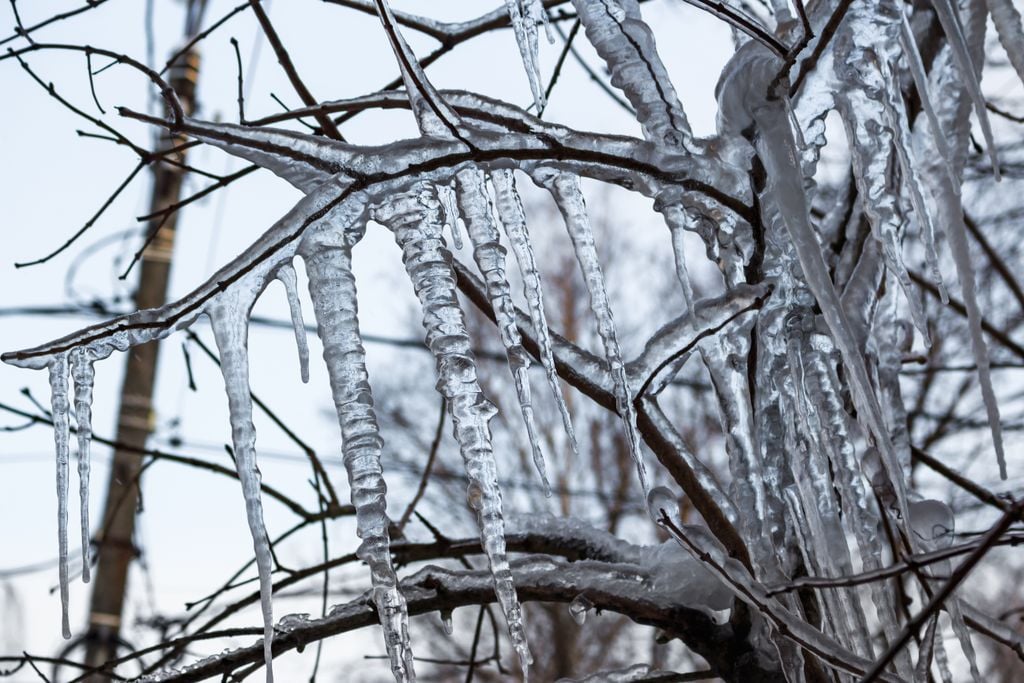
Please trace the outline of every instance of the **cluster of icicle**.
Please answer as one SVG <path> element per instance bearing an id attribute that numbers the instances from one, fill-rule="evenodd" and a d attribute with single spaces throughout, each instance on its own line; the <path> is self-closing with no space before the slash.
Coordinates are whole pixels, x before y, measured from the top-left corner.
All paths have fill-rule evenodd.
<path id="1" fill-rule="evenodd" d="M 645 496 L 650 489 L 636 424 L 634 381 L 622 356 L 579 177 L 622 185 L 652 198 L 668 226 L 692 338 L 725 325 L 694 301 L 682 245 L 687 230 L 703 239 L 730 292 L 743 293 L 753 257 L 771 289 L 760 309 L 736 312 L 710 343 L 696 347 L 718 398 L 732 481 L 723 489 L 679 443 L 701 486 L 747 545 L 753 577 L 703 530 L 690 529 L 696 557 L 721 557 L 721 578 L 744 600 L 801 572 L 831 577 L 878 567 L 884 552 L 871 490 L 893 510 L 915 550 L 934 548 L 942 509 L 913 500 L 905 482 L 910 453 L 897 374 L 913 333 L 899 314 L 894 284 L 900 284 L 919 331 L 928 334 L 900 252 L 906 235 L 920 234 L 936 285 L 945 288 L 938 266 L 940 225 L 945 227 L 969 318 L 972 342 L 1002 475 L 1005 467 L 958 191 L 972 103 L 994 152 L 977 85 L 986 18 L 976 3 L 933 2 L 947 39 L 926 74 L 905 8 L 893 0 L 854 4 L 821 62 L 792 100 L 780 58 L 753 41 L 740 46 L 719 84 L 719 136 L 708 141 L 695 138 L 636 0 L 573 1 L 586 34 L 635 111 L 645 140 L 580 132 L 538 119 L 513 106 L 466 93 L 438 93 L 407 46 L 386 2 L 377 1 L 378 12 L 403 74 L 406 92 L 369 96 L 378 103 L 407 100 L 423 136 L 381 147 L 361 147 L 293 132 L 184 120 L 177 130 L 267 168 L 306 193 L 303 199 L 249 248 L 189 295 L 160 309 L 139 311 L 33 349 L 4 355 L 9 364 L 49 369 L 56 448 L 63 628 L 67 638 L 67 503 L 70 421 L 69 376 L 74 389 L 82 505 L 83 578 L 89 572 L 87 503 L 93 364 L 114 352 L 165 337 L 206 315 L 216 336 L 230 411 L 234 452 L 258 565 L 268 680 L 272 677 L 271 553 L 262 513 L 248 372 L 247 319 L 256 300 L 275 278 L 284 284 L 296 330 L 303 381 L 308 378 L 308 356 L 292 259 L 303 260 L 341 432 L 362 557 L 370 569 L 374 600 L 396 680 L 415 680 L 406 605 L 391 561 L 380 433 L 359 330 L 351 252 L 371 219 L 392 231 L 423 312 L 423 324 L 469 480 L 468 505 L 475 511 L 498 602 L 524 670 L 532 659 L 506 553 L 501 495 L 488 424 L 496 409 L 482 393 L 443 227 L 459 246 L 458 220 L 464 222 L 507 356 L 539 476 L 547 487 L 520 327 L 530 328 L 573 449 L 575 440 L 556 374 L 554 345 L 546 323 L 541 282 L 516 184 L 519 171 L 548 192 L 559 207 L 589 293 L 605 358 L 574 368 L 615 397 Z M 809 210 L 824 115 L 837 108 L 848 129 L 856 180 L 874 240 L 832 280 L 820 242 L 821 233 L 847 230 L 845 223 L 811 221 Z M 888 638 L 898 622 L 893 602 L 878 583 L 862 598 L 859 587 L 821 591 L 821 632 L 800 626 L 803 638 L 838 643 L 851 673 L 879 652 L 865 608 L 870 603 Z M 536 42 L 541 2 L 505 0 L 538 108 L 544 106 Z M 1024 68 L 1024 35 L 1011 0 L 989 0 L 989 8 L 1015 69 Z M 919 91 L 925 113 L 911 127 L 901 100 L 898 75 L 907 70 Z M 528 312 L 518 312 L 512 301 L 502 232 L 521 272 Z M 804 670 L 802 649 L 772 631 L 783 668 L 798 680 Z M 784 622 L 804 609 L 794 598 L 765 598 L 766 608 Z M 956 599 L 948 611 L 974 672 L 973 652 Z M 741 207 L 757 206 L 765 233 L 759 245 Z M 819 31 L 833 10 L 827 1 L 812 10 L 811 25 Z M 751 189 L 748 172 L 755 158 L 764 169 L 765 187 Z M 894 663 L 901 679 L 913 676 L 906 651 Z M 654 411 L 653 422 L 671 436 L 663 414 Z M 666 332 L 652 352 L 680 337 Z M 882 278 L 887 285 L 881 302 L 874 295 Z M 657 488 L 650 499 L 664 503 L 667 493 Z"/>

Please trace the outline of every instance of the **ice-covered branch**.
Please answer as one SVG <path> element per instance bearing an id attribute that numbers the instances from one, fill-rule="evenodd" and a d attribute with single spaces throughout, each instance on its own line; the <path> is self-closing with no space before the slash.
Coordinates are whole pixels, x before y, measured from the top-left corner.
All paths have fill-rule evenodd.
<path id="1" fill-rule="evenodd" d="M 770 655 L 751 656 L 754 646 L 737 638 L 728 625 L 717 626 L 702 612 L 687 606 L 686 593 L 675 586 L 654 581 L 650 570 L 641 564 L 604 562 L 587 560 L 572 562 L 541 556 L 531 556 L 513 563 L 513 573 L 520 596 L 523 600 L 570 603 L 577 595 L 585 594 L 595 609 L 623 614 L 642 624 L 659 627 L 680 636 L 711 663 L 721 675 L 730 680 L 782 681 L 777 671 L 760 667 L 770 663 Z M 485 604 L 495 599 L 488 572 L 453 570 L 430 566 L 403 580 L 401 587 L 413 616 L 470 605 Z M 274 656 L 323 638 L 372 625 L 377 619 L 365 596 L 352 602 L 336 607 L 326 618 L 305 620 L 280 629 L 274 641 Z M 260 661 L 262 647 L 257 644 L 204 659 L 178 671 L 162 672 L 156 680 L 166 683 L 180 683 L 203 680 Z"/>

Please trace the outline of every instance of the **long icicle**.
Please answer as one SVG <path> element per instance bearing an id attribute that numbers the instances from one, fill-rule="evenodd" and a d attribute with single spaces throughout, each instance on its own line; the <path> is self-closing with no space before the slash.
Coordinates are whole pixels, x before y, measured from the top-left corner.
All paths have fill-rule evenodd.
<path id="1" fill-rule="evenodd" d="M 398 589 L 398 581 L 391 559 L 386 506 L 386 488 L 381 459 L 383 443 L 378 426 L 359 328 L 355 279 L 351 267 L 351 247 L 361 230 L 331 230 L 305 238 L 302 248 L 318 329 L 342 435 L 343 459 L 350 485 L 352 502 L 356 509 L 357 534 L 362 540 L 356 555 L 369 566 L 373 588 L 373 597 L 394 676 L 399 683 L 416 681 L 408 630 L 408 615 L 405 598 Z"/>
<path id="2" fill-rule="evenodd" d="M 880 71 L 887 85 L 884 89 L 882 100 L 893 138 L 893 143 L 903 176 L 903 185 L 910 198 L 924 243 L 926 261 L 934 283 L 943 299 L 948 299 L 938 260 L 936 233 L 933 217 L 925 200 L 925 187 L 920 181 L 919 165 L 914 153 L 910 126 L 895 75 L 887 62 L 881 62 Z M 951 172 L 951 158 L 946 156 L 946 163 L 947 172 Z M 927 93 L 921 93 L 921 99 L 925 97 Z"/>
<path id="3" fill-rule="evenodd" d="M 304 384 L 309 382 L 309 350 L 300 302 L 297 287 L 297 276 L 292 264 L 287 263 L 278 268 L 277 279 L 284 285 L 285 289 L 299 357 L 301 379 Z"/>
<path id="4" fill-rule="evenodd" d="M 650 488 L 636 424 L 636 412 L 619 343 L 591 225 L 577 177 L 554 169 L 540 169 L 534 172 L 534 180 L 551 193 L 563 217 L 590 296 L 591 306 L 597 321 L 598 333 L 604 347 L 605 353 L 615 385 L 616 409 L 623 422 L 630 451 L 636 467 L 639 479 L 645 498 Z"/>
<path id="5" fill-rule="evenodd" d="M 960 283 L 966 311 L 972 351 L 978 372 L 978 378 L 1001 478 L 1005 480 L 1007 475 L 999 409 L 992 384 L 988 349 L 981 326 L 982 318 L 977 299 L 975 274 L 971 259 L 960 198 L 947 174 L 933 171 L 925 176 L 932 182 L 932 195 L 935 201 L 938 222 L 948 226 L 950 248 Z M 956 168 L 960 169 L 964 163 L 969 136 L 971 105 L 963 94 L 963 85 L 946 52 L 941 52 L 937 58 L 932 73 L 936 101 L 951 105 L 943 113 L 948 117 L 946 133 L 951 138 Z M 981 59 L 985 28 L 985 16 L 980 6 L 972 5 L 967 16 L 967 34 L 976 53 L 972 56 L 976 61 Z M 939 131 L 931 131 L 931 136 L 921 136 L 918 141 L 927 149 L 934 146 L 933 139 Z"/>
<path id="6" fill-rule="evenodd" d="M 987 6 L 997 33 L 999 40 L 1005 51 L 1020 80 L 1024 83 L 1024 31 L 1020 14 L 1014 5 L 1013 0 L 986 0 Z"/>
<path id="7" fill-rule="evenodd" d="M 516 322 L 515 310 L 505 272 L 505 249 L 499 243 L 500 236 L 494 217 L 482 170 L 466 169 L 456 174 L 456 193 L 460 211 L 464 219 L 473 249 L 474 258 L 484 278 L 486 290 L 494 312 L 500 339 L 505 349 L 518 400 L 530 443 L 533 462 L 541 479 L 545 496 L 551 496 L 550 484 L 547 477 L 544 455 L 534 416 L 529 379 L 529 357 L 522 345 L 522 340 Z"/>
<path id="8" fill-rule="evenodd" d="M 972 103 L 981 128 L 996 180 L 1000 180 L 1000 173 L 998 156 L 987 112 L 985 99 L 980 86 L 978 74 L 970 53 L 971 49 L 968 42 L 955 0 L 932 0 L 932 4 L 946 37 L 960 72 L 962 83 Z"/>
<path id="9" fill-rule="evenodd" d="M 900 43 L 903 53 L 907 60 L 914 85 L 917 90 L 922 109 L 925 113 L 927 121 L 935 133 L 934 137 L 935 145 L 944 164 L 945 169 L 955 190 L 959 193 L 959 183 L 953 162 L 953 157 L 931 98 L 927 72 L 917 45 L 909 19 L 906 13 L 901 13 L 901 24 Z"/>
<path id="10" fill-rule="evenodd" d="M 256 461 L 255 440 L 256 436 L 252 416 L 252 398 L 249 383 L 249 370 L 247 346 L 248 316 L 252 304 L 236 293 L 231 293 L 223 300 L 212 306 L 208 312 L 220 356 L 221 368 L 228 400 L 235 465 L 244 497 L 248 524 L 252 537 L 259 580 L 259 588 L 264 630 L 263 644 L 267 683 L 273 683 L 272 642 L 274 631 L 272 604 L 272 557 L 270 543 L 264 523 L 261 496 L 261 475 Z"/>
<path id="11" fill-rule="evenodd" d="M 545 104 L 544 90 L 541 81 L 538 59 L 538 34 L 535 21 L 530 10 L 531 0 L 504 0 L 507 9 L 533 96 L 535 105 L 538 111 L 543 111 Z"/>
<path id="12" fill-rule="evenodd" d="M 91 443 L 92 435 L 91 408 L 93 395 L 94 371 L 93 362 L 86 348 L 79 347 L 70 353 L 70 369 L 73 382 L 75 409 L 77 426 L 79 488 L 82 555 L 82 581 L 90 582 L 91 554 L 89 504 L 90 473 L 91 467 Z"/>
<path id="13" fill-rule="evenodd" d="M 756 43 L 749 43 L 738 51 L 719 86 L 720 120 L 726 130 L 737 132 L 753 127 L 756 133 L 752 143 L 765 167 L 767 183 L 763 196 L 766 200 L 767 219 L 787 232 L 809 289 L 813 294 L 843 359 L 859 416 L 882 455 L 887 474 L 893 485 L 902 519 L 907 519 L 905 481 L 873 388 L 862 351 L 838 296 L 823 257 L 821 245 L 810 222 L 807 199 L 788 108 L 788 101 L 769 98 L 768 87 L 778 70 L 778 61 Z"/>
<path id="14" fill-rule="evenodd" d="M 403 253 L 402 258 L 422 307 L 427 344 L 436 358 L 439 392 L 445 397 L 469 480 L 467 495 L 469 506 L 475 511 L 483 548 L 489 564 L 497 597 L 505 617 L 511 639 L 525 674 L 532 660 L 527 641 L 522 614 L 506 553 L 501 497 L 489 425 L 497 410 L 484 396 L 477 379 L 476 366 L 463 314 L 458 302 L 451 254 L 444 245 L 439 202 L 431 185 L 421 180 L 409 192 L 393 197 L 374 209 L 374 219 L 391 229 Z"/>
<path id="15" fill-rule="evenodd" d="M 56 485 L 58 501 L 58 547 L 59 551 L 58 564 L 59 582 L 62 616 L 62 634 L 65 639 L 71 639 L 68 610 L 69 597 L 68 576 L 68 542 L 67 538 L 69 447 L 70 432 L 69 419 L 68 379 L 69 370 L 67 354 L 58 354 L 53 357 L 48 366 L 51 392 L 51 406 L 56 455 Z"/>
<path id="16" fill-rule="evenodd" d="M 571 418 L 557 373 L 545 310 L 540 275 L 526 222 L 525 212 L 516 185 L 514 171 L 507 169 L 498 169 L 490 175 L 494 190 L 496 207 L 500 222 L 513 249 L 523 281 L 524 294 L 540 351 L 541 362 L 546 372 L 547 380 L 560 414 L 573 456 L 578 456 L 578 444 Z"/>

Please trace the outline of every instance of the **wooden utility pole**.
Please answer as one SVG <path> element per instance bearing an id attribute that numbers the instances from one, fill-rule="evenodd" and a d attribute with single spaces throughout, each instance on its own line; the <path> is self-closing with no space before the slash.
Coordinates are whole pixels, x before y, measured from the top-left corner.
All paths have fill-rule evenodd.
<path id="1" fill-rule="evenodd" d="M 126 446 L 115 450 L 101 526 L 95 541 L 97 560 L 86 639 L 86 664 L 92 667 L 101 666 L 117 656 L 129 567 L 138 552 L 133 540 L 143 458 L 138 450 L 144 448 L 153 426 L 152 400 L 157 368 L 159 341 L 132 348 L 129 354 L 121 393 L 117 432 L 117 442 Z M 177 219 L 176 211 L 165 219 L 155 217 L 147 227 L 147 235 L 158 229 L 158 233 L 141 255 L 139 280 L 134 304 L 138 310 L 162 306 L 166 301 Z M 199 52 L 194 47 L 175 61 L 168 81 L 178 95 L 186 114 L 192 114 L 195 108 L 195 94 L 199 63 Z M 178 202 L 185 170 L 177 165 L 156 162 L 150 213 L 158 212 Z M 167 149 L 185 142 L 184 138 L 170 135 L 164 137 Z M 173 154 L 174 161 L 184 162 L 185 151 Z M 107 682 L 109 677 L 96 675 L 87 680 Z"/>

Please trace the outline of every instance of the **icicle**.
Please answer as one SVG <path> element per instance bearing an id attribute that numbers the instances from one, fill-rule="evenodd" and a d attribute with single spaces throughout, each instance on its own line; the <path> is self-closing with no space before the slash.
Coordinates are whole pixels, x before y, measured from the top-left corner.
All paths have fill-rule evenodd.
<path id="1" fill-rule="evenodd" d="M 474 258 L 484 278 L 487 294 L 493 309 L 500 339 L 506 351 L 509 369 L 511 373 L 531 448 L 533 463 L 541 479 L 545 496 L 550 497 L 551 491 L 546 472 L 545 459 L 534 417 L 529 380 L 529 357 L 522 345 L 522 340 L 516 322 L 515 308 L 510 295 L 510 287 L 505 275 L 505 249 L 499 243 L 499 233 L 493 217 L 493 212 L 482 172 L 475 170 L 463 170 L 456 175 L 457 200 L 474 250 Z"/>
<path id="2" fill-rule="evenodd" d="M 891 149 L 895 147 L 905 181 L 904 185 L 911 196 L 924 239 L 929 267 L 938 286 L 942 288 L 934 248 L 934 229 L 917 185 L 913 156 L 909 149 L 910 137 L 899 81 L 892 73 L 890 66 L 900 58 L 900 41 L 913 43 L 913 36 L 904 36 L 902 9 L 894 0 L 882 0 L 878 4 L 852 6 L 836 40 L 835 74 L 840 90 L 841 111 L 847 131 L 858 188 L 875 237 L 883 247 L 882 252 L 887 268 L 896 275 L 909 305 L 911 315 L 925 342 L 929 344 L 929 331 L 924 310 L 903 259 L 902 239 L 906 223 L 901 206 L 901 197 Z M 909 53 L 917 53 L 914 45 Z"/>
<path id="3" fill-rule="evenodd" d="M 583 594 L 579 594 L 570 602 L 568 610 L 573 619 L 579 626 L 583 626 L 586 620 L 588 611 L 593 608 L 593 603 Z"/>
<path id="4" fill-rule="evenodd" d="M 69 436 L 68 359 L 67 354 L 60 354 L 53 357 L 48 365 L 51 394 L 51 406 L 56 453 L 56 485 L 58 501 L 58 542 L 59 554 L 58 563 L 59 581 L 62 615 L 62 634 L 65 639 L 71 639 L 68 610 L 69 595 L 68 578 L 68 545 L 67 534 L 69 459 Z"/>
<path id="5" fill-rule="evenodd" d="M 959 600 L 955 598 L 945 602 L 945 609 L 949 615 L 953 632 L 959 642 L 964 655 L 968 662 L 972 678 L 975 683 L 981 683 L 982 679 L 977 662 L 977 655 L 972 642 L 970 633 L 959 605 Z"/>
<path id="6" fill-rule="evenodd" d="M 948 655 L 942 637 L 937 637 L 934 642 L 934 656 L 942 683 L 953 683 L 952 673 L 949 664 Z"/>
<path id="7" fill-rule="evenodd" d="M 685 247 L 685 233 L 687 229 L 694 230 L 693 219 L 689 216 L 686 208 L 680 203 L 673 203 L 659 208 L 670 231 L 672 248 L 676 269 L 676 276 L 681 286 L 688 313 L 692 314 L 694 310 L 694 292 L 686 264 Z"/>
<path id="8" fill-rule="evenodd" d="M 490 176 L 495 194 L 495 204 L 500 221 L 513 249 L 523 281 L 524 294 L 529 310 L 531 320 L 541 352 L 541 362 L 545 369 L 548 383 L 562 419 L 563 425 L 569 439 L 572 456 L 578 455 L 578 447 L 575 433 L 556 370 L 550 335 L 543 303 L 543 291 L 521 200 L 515 185 L 514 171 L 500 168 Z"/>
<path id="9" fill-rule="evenodd" d="M 409 192 L 394 197 L 375 208 L 373 218 L 392 230 L 403 253 L 403 261 L 423 310 L 427 344 L 435 356 L 439 391 L 446 399 L 469 481 L 467 496 L 469 506 L 475 511 L 483 548 L 489 563 L 496 595 L 503 611 L 513 646 L 518 654 L 524 673 L 532 662 L 522 616 L 506 553 L 501 498 L 489 426 L 496 409 L 484 396 L 479 384 L 469 336 L 457 297 L 450 252 L 445 248 L 441 234 L 440 205 L 430 184 L 420 181 Z"/>
<path id="10" fill-rule="evenodd" d="M 816 396 L 820 416 L 819 427 L 822 431 L 821 442 L 833 445 L 828 454 L 834 475 L 833 484 L 837 487 L 845 524 L 853 533 L 864 570 L 870 571 L 881 567 L 883 549 L 880 541 L 878 520 L 875 514 L 875 503 L 869 497 L 861 475 L 861 467 L 854 444 L 854 436 L 851 430 L 852 420 L 845 411 L 840 382 L 835 369 L 834 348 L 822 338 L 818 338 L 819 351 L 811 356 L 807 374 Z M 868 588 L 886 639 L 891 641 L 897 634 L 897 619 L 887 586 L 882 582 L 872 582 Z M 896 658 L 897 672 L 906 672 L 909 668 L 909 655 L 903 651 Z"/>
<path id="11" fill-rule="evenodd" d="M 753 325 L 760 320 L 758 316 L 746 315 L 716 337 L 716 343 L 700 345 L 701 358 L 710 376 L 720 423 L 723 431 L 730 475 L 730 494 L 741 513 L 739 527 L 748 548 L 758 577 L 775 582 L 788 578 L 781 566 L 778 544 L 773 541 L 779 531 L 780 520 L 778 512 L 782 504 L 775 493 L 779 488 L 777 477 L 768 474 L 771 463 L 759 453 L 755 418 L 747 373 Z"/>
<path id="12" fill-rule="evenodd" d="M 289 262 L 279 268 L 277 272 L 277 279 L 283 284 L 285 288 L 298 351 L 300 366 L 300 375 L 303 383 L 309 383 L 309 352 L 304 322 L 297 287 L 297 277 L 294 268 Z"/>
<path id="13" fill-rule="evenodd" d="M 926 260 L 934 283 L 939 290 L 944 301 L 948 299 L 939 267 L 936 243 L 936 229 L 932 217 L 925 200 L 925 189 L 919 179 L 919 166 L 914 154 L 910 126 L 900 90 L 895 85 L 898 81 L 887 62 L 881 62 L 880 72 L 884 80 L 890 85 L 883 90 L 883 103 L 888 119 L 893 138 L 893 143 L 904 179 L 904 185 L 910 198 L 924 242 Z M 947 171 L 951 172 L 951 160 L 947 155 Z M 920 93 L 922 100 L 927 93 Z M 918 304 L 915 297 L 911 304 Z"/>
<path id="14" fill-rule="evenodd" d="M 537 169 L 533 174 L 536 182 L 551 193 L 563 217 L 590 296 L 591 307 L 597 320 L 598 334 L 601 339 L 615 385 L 616 409 L 623 422 L 630 451 L 636 467 L 640 483 L 645 496 L 649 489 L 649 483 L 636 425 L 636 413 L 619 344 L 602 271 L 595 244 L 593 232 L 577 176 L 551 169 Z"/>
<path id="15" fill-rule="evenodd" d="M 355 278 L 351 269 L 351 246 L 361 237 L 362 229 L 326 230 L 307 236 L 302 243 L 301 252 L 306 264 L 319 334 L 342 435 L 343 458 L 350 485 L 352 502 L 356 509 L 357 535 L 363 540 L 356 554 L 369 566 L 373 587 L 373 599 L 382 628 L 393 674 L 399 683 L 415 681 L 413 657 L 409 641 L 407 608 L 391 560 L 386 507 L 386 488 L 381 462 L 382 440 L 380 436 L 359 328 Z"/>
<path id="16" fill-rule="evenodd" d="M 998 38 L 1019 78 L 1024 82 L 1024 30 L 1022 30 L 1022 19 L 1012 0 L 986 0 L 988 9 L 990 13 L 997 32 Z"/>
<path id="17" fill-rule="evenodd" d="M 1005 481 L 1007 477 L 1007 471 L 998 403 L 993 390 L 988 349 L 982 329 L 982 318 L 977 299 L 974 269 L 971 260 L 962 211 L 955 197 L 943 196 L 939 201 L 946 205 L 946 217 L 949 221 L 949 241 L 961 286 L 961 291 L 968 319 L 972 351 L 977 368 L 978 378 L 992 437 L 1001 479 Z"/>
<path id="18" fill-rule="evenodd" d="M 1001 179 L 997 152 L 988 117 L 985 100 L 978 78 L 978 72 L 971 57 L 970 49 L 959 14 L 959 10 L 954 0 L 932 0 L 931 4 L 935 11 L 959 69 L 963 87 L 967 92 L 972 102 L 981 127 L 996 180 Z"/>
<path id="19" fill-rule="evenodd" d="M 767 87 L 778 71 L 778 60 L 765 54 L 764 48 L 755 43 L 749 43 L 737 53 L 727 69 L 719 86 L 720 118 L 730 131 L 740 132 L 754 122 L 757 133 L 753 143 L 765 167 L 767 184 L 763 197 L 769 206 L 771 223 L 782 223 L 789 236 L 809 289 L 813 293 L 843 359 L 859 418 L 863 420 L 883 456 L 887 472 L 895 488 L 902 518 L 906 519 L 904 480 L 873 389 L 862 352 L 836 292 L 822 254 L 822 249 L 808 216 L 808 205 L 789 117 L 784 102 L 767 100 Z"/>
<path id="20" fill-rule="evenodd" d="M 451 636 L 454 632 L 453 619 L 452 610 L 441 610 L 440 616 L 442 627 L 446 635 Z"/>
<path id="21" fill-rule="evenodd" d="M 918 658 L 918 662 L 914 671 L 914 683 L 928 683 L 930 679 L 930 664 L 933 658 L 934 646 L 936 639 L 936 629 L 938 622 L 938 614 L 935 614 L 929 621 L 919 649 Z"/>
<path id="22" fill-rule="evenodd" d="M 953 157 L 931 98 L 927 72 L 917 45 L 907 13 L 901 12 L 901 24 L 900 43 L 903 53 L 906 57 L 922 108 L 931 127 L 936 148 L 942 160 L 954 190 L 959 194 L 960 190 L 959 183 L 953 161 Z"/>
<path id="23" fill-rule="evenodd" d="M 260 493 L 261 475 L 256 462 L 255 441 L 256 436 L 252 418 L 252 400 L 249 383 L 247 340 L 248 317 L 252 302 L 237 294 L 233 295 L 227 294 L 207 311 L 220 355 L 222 373 L 228 400 L 235 464 L 245 502 L 248 523 L 253 542 L 259 579 L 261 609 L 264 623 L 263 649 L 267 683 L 273 682 L 272 658 L 272 643 L 274 628 L 272 605 L 272 558 L 270 544 L 264 523 Z"/>
<path id="24" fill-rule="evenodd" d="M 94 369 L 88 350 L 82 347 L 78 347 L 70 353 L 70 369 L 73 381 L 78 445 L 78 462 L 82 556 L 82 581 L 90 582 L 91 549 L 89 512 L 89 491 L 92 429 L 91 418 L 91 408 L 93 393 Z"/>
<path id="25" fill-rule="evenodd" d="M 645 138 L 662 147 L 690 148 L 692 135 L 686 116 L 667 71 L 657 52 L 653 32 L 643 20 L 637 0 L 617 0 L 613 2 L 594 2 L 590 0 L 572 0 L 588 39 L 605 62 L 611 75 L 611 84 L 622 90 L 636 111 L 637 119 L 642 126 Z"/>
<path id="26" fill-rule="evenodd" d="M 452 240 L 452 245 L 455 250 L 461 250 L 463 247 L 462 235 L 458 225 L 460 215 L 458 209 L 454 191 L 449 185 L 439 183 L 436 187 L 438 197 L 441 202 L 445 218 L 445 222 L 448 227 Z"/>
<path id="27" fill-rule="evenodd" d="M 935 202 L 937 222 L 948 226 L 948 240 L 959 280 L 968 322 L 972 350 L 1001 478 L 1005 480 L 1007 475 L 998 404 L 992 385 L 988 350 L 982 328 L 982 318 L 977 299 L 975 275 L 970 253 L 960 198 L 946 174 L 932 172 L 925 177 L 932 183 L 932 196 Z M 950 104 L 942 113 L 949 118 L 949 135 L 953 140 L 956 168 L 960 168 L 964 161 L 970 121 L 970 106 L 963 98 L 963 87 L 945 52 L 941 52 L 931 73 L 935 79 L 936 102 Z M 968 17 L 968 33 L 974 46 L 980 51 L 985 29 L 985 17 L 980 7 L 973 6 Z M 918 137 L 918 143 L 925 148 L 934 146 L 933 138 L 940 133 L 931 130 L 931 136 Z"/>
<path id="28" fill-rule="evenodd" d="M 794 426 L 807 449 L 805 458 L 789 456 L 789 463 L 804 512 L 803 521 L 812 527 L 814 542 L 820 544 L 815 559 L 821 571 L 831 576 L 846 576 L 854 572 L 834 482 L 835 438 L 829 433 L 825 409 L 828 398 L 820 388 L 814 362 L 821 349 L 831 350 L 831 341 L 827 336 L 815 333 L 812 315 L 808 312 L 802 316 L 793 318 L 788 343 L 790 376 L 793 391 L 787 393 L 790 403 L 795 405 Z M 837 631 L 842 634 L 842 641 L 860 654 L 870 657 L 871 649 L 866 620 L 855 592 L 837 588 L 824 593 L 825 599 L 833 603 L 832 610 L 835 614 Z"/>
<path id="29" fill-rule="evenodd" d="M 545 104 L 545 100 L 538 61 L 539 60 L 537 27 L 533 15 L 534 6 L 539 3 L 534 0 L 504 0 L 527 75 L 537 111 L 543 111 Z"/>

